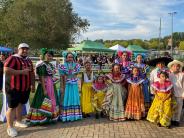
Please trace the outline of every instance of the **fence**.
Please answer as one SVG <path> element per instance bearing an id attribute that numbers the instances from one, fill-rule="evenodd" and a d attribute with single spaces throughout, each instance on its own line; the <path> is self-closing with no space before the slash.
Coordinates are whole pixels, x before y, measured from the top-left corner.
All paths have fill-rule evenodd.
<path id="1" fill-rule="evenodd" d="M 106 64 L 101 66 L 101 70 L 100 67 L 98 64 L 92 64 L 92 71 L 97 72 L 101 71 L 106 72 L 106 73 L 111 71 L 112 64 Z M 85 69 L 84 66 L 81 66 L 81 68 L 80 72 L 84 72 Z"/>
<path id="2" fill-rule="evenodd" d="M 170 54 L 171 56 L 171 50 L 162 50 L 158 51 L 150 51 L 148 55 L 149 55 L 148 58 L 152 59 L 157 57 L 164 56 L 166 52 Z M 178 59 L 183 60 L 184 58 L 184 50 L 173 50 L 173 57 L 174 59 Z"/>

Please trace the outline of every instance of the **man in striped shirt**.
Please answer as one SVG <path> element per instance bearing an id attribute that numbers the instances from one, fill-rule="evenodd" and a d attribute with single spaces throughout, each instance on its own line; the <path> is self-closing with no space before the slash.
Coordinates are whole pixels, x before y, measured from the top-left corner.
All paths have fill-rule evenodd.
<path id="1" fill-rule="evenodd" d="M 29 98 L 30 91 L 34 91 L 35 90 L 34 83 L 34 76 L 33 65 L 30 59 L 27 57 L 29 49 L 29 45 L 25 43 L 21 43 L 18 47 L 18 53 L 9 57 L 5 62 L 4 66 L 5 80 L 5 90 L 7 98 L 8 105 L 8 109 L 6 113 L 7 123 L 7 132 L 9 136 L 13 137 L 17 136 L 17 131 L 13 128 L 13 124 L 16 113 L 16 119 L 15 126 L 18 127 L 27 127 L 27 125 L 26 124 L 22 122 L 22 114 L 21 116 L 22 110 L 22 105 L 27 103 L 27 102 Z"/>

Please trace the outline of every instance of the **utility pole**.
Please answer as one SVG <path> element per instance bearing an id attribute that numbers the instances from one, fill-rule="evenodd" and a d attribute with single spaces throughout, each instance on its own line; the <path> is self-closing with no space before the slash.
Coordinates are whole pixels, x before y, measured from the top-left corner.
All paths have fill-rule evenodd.
<path id="1" fill-rule="evenodd" d="M 159 46 L 158 44 L 159 47 L 159 51 L 161 48 L 161 19 L 160 17 L 160 21 L 159 32 Z"/>
<path id="2" fill-rule="evenodd" d="M 171 16 L 171 56 L 173 56 L 173 17 L 176 13 L 177 15 L 177 12 L 169 12 L 171 13 L 167 13 Z"/>

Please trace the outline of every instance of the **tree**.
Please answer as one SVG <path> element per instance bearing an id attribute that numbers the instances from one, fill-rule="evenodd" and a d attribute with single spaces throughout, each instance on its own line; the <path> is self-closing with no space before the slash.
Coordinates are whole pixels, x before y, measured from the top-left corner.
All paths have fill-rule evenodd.
<path id="1" fill-rule="evenodd" d="M 128 47 L 129 43 L 129 42 L 125 40 L 121 40 L 123 41 L 120 41 L 120 45 L 125 46 L 123 47 Z"/>
<path id="2" fill-rule="evenodd" d="M 179 48 L 180 50 L 184 50 L 184 41 L 180 41 Z"/>
<path id="3" fill-rule="evenodd" d="M 99 39 L 95 40 L 95 42 L 102 43 L 104 43 L 103 39 Z"/>
<path id="4" fill-rule="evenodd" d="M 0 39 L 4 40 L 14 46 L 21 42 L 26 42 L 30 44 L 32 48 L 47 47 L 60 48 L 64 49 L 67 48 L 69 43 L 79 35 L 80 35 L 81 31 L 85 31 L 89 25 L 88 21 L 79 17 L 77 13 L 74 13 L 72 7 L 72 3 L 68 0 L 30 0 L 32 1 L 24 0 L 16 0 L 6 9 L 6 13 L 3 16 L 1 23 L 2 27 L 0 31 Z"/>
<path id="5" fill-rule="evenodd" d="M 149 48 L 152 49 L 157 49 L 159 44 L 158 41 L 158 39 L 154 38 L 155 39 L 151 39 L 149 42 Z"/>

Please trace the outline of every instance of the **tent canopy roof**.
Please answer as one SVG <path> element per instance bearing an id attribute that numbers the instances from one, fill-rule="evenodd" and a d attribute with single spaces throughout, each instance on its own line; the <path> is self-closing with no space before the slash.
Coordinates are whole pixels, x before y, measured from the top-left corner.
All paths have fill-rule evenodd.
<path id="1" fill-rule="evenodd" d="M 110 49 L 118 51 L 126 51 L 126 48 L 118 44 L 116 45 L 115 45 L 109 48 Z"/>
<path id="2" fill-rule="evenodd" d="M 5 47 L 1 46 L 0 47 L 0 52 L 11 52 L 14 51 L 10 48 Z"/>
<path id="3" fill-rule="evenodd" d="M 130 45 L 126 48 L 129 50 L 133 52 L 143 52 L 143 53 L 147 52 L 147 50 L 142 48 L 141 46 L 137 45 Z"/>
<path id="4" fill-rule="evenodd" d="M 86 40 L 84 41 L 76 47 L 74 48 L 68 48 L 68 50 L 73 51 L 90 51 L 105 52 L 113 52 L 115 51 L 107 48 L 101 43 L 96 42 L 88 40 Z"/>

